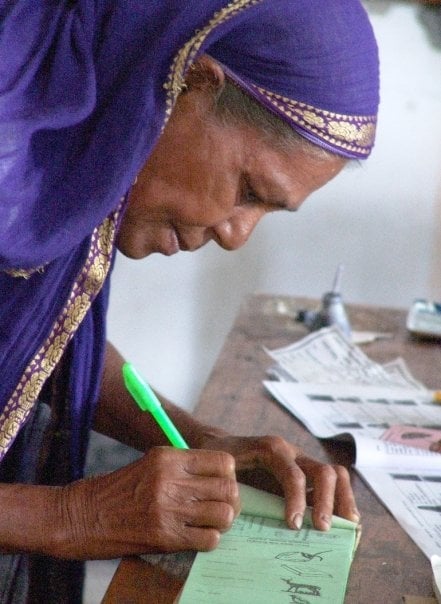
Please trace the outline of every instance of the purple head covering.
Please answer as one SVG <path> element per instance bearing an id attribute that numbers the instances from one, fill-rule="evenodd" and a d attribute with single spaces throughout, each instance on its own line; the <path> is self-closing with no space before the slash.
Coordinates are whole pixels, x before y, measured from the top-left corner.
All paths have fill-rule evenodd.
<path id="1" fill-rule="evenodd" d="M 253 11 L 249 11 L 248 17 L 242 24 L 207 51 L 224 65 L 227 76 L 271 111 L 278 115 L 302 135 L 318 145 L 349 158 L 366 158 L 370 153 L 374 143 L 378 104 L 378 60 L 376 42 L 364 10 L 359 2 L 351 0 L 317 0 L 284 2 L 275 0 L 260 8 L 258 19 L 253 19 Z"/>
<path id="2" fill-rule="evenodd" d="M 358 0 L 234 0 L 226 5 L 224 0 L 206 0 L 201 4 L 175 0 L 163 3 L 110 1 L 23 0 L 3 3 L 0 42 L 0 268 L 35 268 L 77 245 L 111 211 L 128 188 L 148 156 L 173 105 L 189 65 L 204 51 L 227 66 L 230 74 L 260 100 L 295 126 L 302 134 L 341 153 L 355 157 L 367 155 L 373 142 L 373 129 L 378 101 L 378 67 L 375 40 L 366 14 Z M 367 123 L 370 136 L 358 124 Z"/>
<path id="3" fill-rule="evenodd" d="M 376 45 L 370 24 L 359 0 L 230 0 L 148 2 L 144 0 L 0 0 L 0 364 L 3 372 L 0 387 L 0 456 L 9 448 L 40 390 L 68 346 L 73 378 L 69 391 L 76 444 L 76 473 L 82 462 L 78 450 L 90 418 L 100 379 L 107 293 L 97 294 L 111 264 L 112 235 L 118 219 L 104 228 L 98 227 L 117 206 L 153 148 L 179 94 L 188 68 L 204 52 L 224 64 L 229 77 L 312 141 L 346 157 L 366 157 L 372 147 L 378 100 L 378 63 Z"/>

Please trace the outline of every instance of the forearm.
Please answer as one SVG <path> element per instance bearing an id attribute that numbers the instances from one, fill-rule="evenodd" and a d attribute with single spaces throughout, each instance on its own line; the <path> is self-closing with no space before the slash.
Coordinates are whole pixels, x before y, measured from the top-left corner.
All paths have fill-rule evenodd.
<path id="1" fill-rule="evenodd" d="M 63 499 L 61 487 L 34 486 L 18 484 L 0 484 L 0 553 L 32 552 L 58 556 L 62 556 L 63 542 L 69 543 L 71 536 L 67 528 L 63 526 Z"/>
<path id="2" fill-rule="evenodd" d="M 150 415 L 140 410 L 124 387 L 121 368 L 125 360 L 109 342 L 107 346 L 105 366 L 100 397 L 97 410 L 95 415 L 94 428 L 98 431 L 116 439 L 139 450 L 144 451 L 153 446 L 168 445 L 169 443 L 159 427 Z M 223 434 L 222 431 L 199 423 L 187 412 L 173 404 L 162 396 L 158 395 L 165 409 L 189 445 L 194 448 L 198 448 L 206 434 Z"/>

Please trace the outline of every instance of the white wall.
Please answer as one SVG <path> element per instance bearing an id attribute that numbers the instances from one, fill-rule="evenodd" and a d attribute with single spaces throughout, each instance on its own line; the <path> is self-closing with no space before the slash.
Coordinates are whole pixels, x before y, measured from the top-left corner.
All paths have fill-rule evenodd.
<path id="1" fill-rule="evenodd" d="M 344 263 L 343 290 L 345 301 L 407 307 L 415 297 L 441 298 L 441 48 L 441 17 L 439 21 L 439 47 L 433 44 L 419 19 L 421 7 L 405 1 L 367 0 L 366 4 L 379 42 L 382 71 L 382 98 L 376 148 L 371 158 L 360 166 L 352 166 L 322 190 L 314 194 L 296 215 L 276 215 L 266 218 L 245 247 L 234 253 L 227 253 L 211 245 L 194 254 L 183 253 L 171 258 L 156 256 L 137 262 L 118 256 L 114 273 L 109 322 L 109 337 L 120 349 L 160 391 L 185 407 L 193 408 L 244 295 L 255 291 L 318 297 L 330 287 L 337 263 Z"/>

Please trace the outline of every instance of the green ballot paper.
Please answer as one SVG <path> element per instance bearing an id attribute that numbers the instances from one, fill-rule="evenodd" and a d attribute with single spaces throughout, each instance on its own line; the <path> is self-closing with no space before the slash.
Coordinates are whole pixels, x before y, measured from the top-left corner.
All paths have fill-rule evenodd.
<path id="1" fill-rule="evenodd" d="M 357 524 L 334 516 L 331 529 L 327 532 L 313 530 L 310 515 L 305 514 L 304 527 L 299 531 L 288 529 L 284 519 L 284 503 L 283 498 L 240 484 L 242 511 L 230 530 L 223 534 L 216 550 L 209 552 L 198 552 L 179 600 L 179 604 L 343 604 L 351 564 L 358 541 L 359 528 Z"/>

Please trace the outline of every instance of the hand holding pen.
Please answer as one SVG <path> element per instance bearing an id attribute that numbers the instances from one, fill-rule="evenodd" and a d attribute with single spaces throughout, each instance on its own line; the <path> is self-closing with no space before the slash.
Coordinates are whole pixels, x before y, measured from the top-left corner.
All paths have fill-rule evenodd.
<path id="1" fill-rule="evenodd" d="M 236 480 L 234 458 L 227 452 L 188 449 L 187 445 L 173 425 L 153 393 L 133 370 L 126 368 L 125 375 L 129 382 L 129 390 L 142 408 L 150 412 L 175 446 L 153 446 L 138 460 L 110 473 L 74 482 L 59 492 L 64 500 L 58 507 L 68 514 L 63 524 L 75 527 L 68 539 L 71 557 L 80 559 L 115 558 L 130 555 L 188 550 L 207 551 L 217 547 L 222 532 L 228 530 L 240 510 L 239 492 Z M 138 421 L 149 421 L 143 414 Z"/>
<path id="2" fill-rule="evenodd" d="M 284 491 L 286 502 L 286 522 L 292 528 L 301 529 L 306 503 L 313 505 L 312 517 L 314 526 L 321 530 L 328 530 L 333 512 L 354 522 L 358 522 L 359 516 L 350 485 L 349 474 L 345 468 L 337 465 L 333 467 L 315 461 L 306 456 L 301 449 L 278 437 L 238 437 L 224 433 L 224 435 L 211 435 L 205 439 L 204 448 L 230 452 L 236 460 L 236 469 L 251 469 L 255 467 L 265 467 L 279 479 Z M 122 370 L 126 388 L 142 410 L 151 413 L 171 443 L 178 448 L 187 448 L 187 444 L 171 421 L 154 393 L 130 363 L 125 363 Z M 306 493 L 305 474 L 316 488 L 309 488 Z"/>

